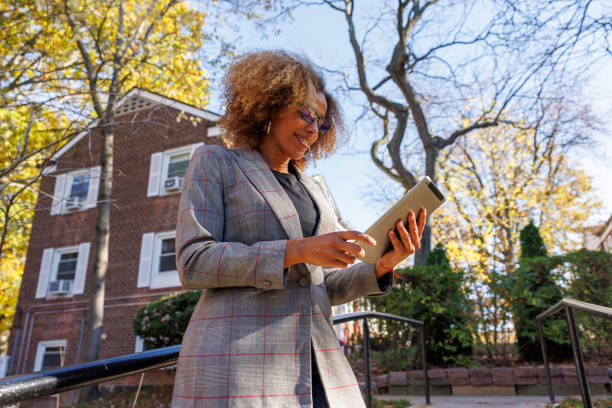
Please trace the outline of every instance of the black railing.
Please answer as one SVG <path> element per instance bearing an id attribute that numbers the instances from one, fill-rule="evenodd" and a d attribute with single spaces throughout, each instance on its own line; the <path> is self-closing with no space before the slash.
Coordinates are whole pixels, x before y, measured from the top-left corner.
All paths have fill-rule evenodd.
<path id="1" fill-rule="evenodd" d="M 583 407 L 588 408 L 592 408 L 592 401 L 584 364 L 583 354 L 581 350 L 573 310 L 577 310 L 602 317 L 612 320 L 612 308 L 592 304 L 575 300 L 568 298 L 564 298 L 556 304 L 545 311 L 536 317 L 538 333 L 546 371 L 550 400 L 553 407 L 557 405 L 555 400 L 549 364 L 547 348 L 543 333 L 542 320 L 562 310 L 565 311 L 567 321 L 570 333 L 570 337 L 575 365 L 579 379 L 579 385 L 582 397 Z"/>
<path id="2" fill-rule="evenodd" d="M 368 318 L 374 318 L 399 321 L 420 327 L 420 335 L 421 351 L 422 355 L 425 385 L 425 392 L 426 404 L 430 404 L 430 394 L 429 381 L 427 373 L 427 369 L 424 324 L 420 321 L 404 317 L 380 312 L 371 312 L 359 312 L 351 313 L 334 317 L 334 324 L 338 324 L 358 320 L 363 320 L 364 356 L 366 367 L 365 377 L 366 399 L 366 407 L 372 407 L 372 399 L 371 390 L 372 384 L 371 377 L 370 344 Z"/>
<path id="3" fill-rule="evenodd" d="M 76 389 L 95 384 L 128 376 L 134 374 L 170 366 L 176 364 L 181 346 L 172 346 L 83 364 L 24 375 L 12 376 L 0 380 L 0 407 L 31 399 L 38 398 Z M 369 329 L 367 319 L 374 318 L 400 321 L 420 327 L 421 350 L 423 358 L 423 367 L 425 376 L 426 402 L 430 404 L 430 398 L 425 349 L 425 336 L 423 322 L 416 320 L 390 314 L 375 312 L 357 312 L 334 317 L 333 324 L 338 324 L 358 320 L 363 320 L 364 338 L 364 354 L 366 366 L 366 392 L 367 406 L 372 408 L 370 348 Z"/>

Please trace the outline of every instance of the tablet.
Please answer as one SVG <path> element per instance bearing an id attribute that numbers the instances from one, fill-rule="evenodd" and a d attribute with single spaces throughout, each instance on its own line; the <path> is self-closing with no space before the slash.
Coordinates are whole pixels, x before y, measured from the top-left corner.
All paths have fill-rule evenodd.
<path id="1" fill-rule="evenodd" d="M 359 242 L 355 242 L 365 250 L 366 254 L 364 258 L 360 258 L 361 261 L 368 263 L 373 264 L 383 255 L 393 248 L 388 234 L 388 230 L 395 229 L 395 224 L 397 220 L 402 219 L 406 224 L 409 210 L 413 211 L 418 222 L 419 208 L 424 207 L 427 211 L 428 216 L 444 202 L 445 198 L 433 181 L 429 177 L 425 177 L 416 185 L 401 199 L 383 215 L 369 228 L 364 232 L 376 240 L 377 245 L 373 246 Z"/>

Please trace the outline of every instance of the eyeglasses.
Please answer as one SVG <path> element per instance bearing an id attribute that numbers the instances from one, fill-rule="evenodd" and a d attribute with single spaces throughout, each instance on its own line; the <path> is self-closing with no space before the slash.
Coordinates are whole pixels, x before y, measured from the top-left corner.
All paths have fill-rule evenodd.
<path id="1" fill-rule="evenodd" d="M 311 125 L 317 119 L 317 123 L 318 133 L 324 136 L 331 127 L 330 122 L 325 118 L 318 118 L 315 114 L 314 117 L 311 113 L 311 109 L 305 107 L 302 111 L 298 111 L 304 121 Z"/>

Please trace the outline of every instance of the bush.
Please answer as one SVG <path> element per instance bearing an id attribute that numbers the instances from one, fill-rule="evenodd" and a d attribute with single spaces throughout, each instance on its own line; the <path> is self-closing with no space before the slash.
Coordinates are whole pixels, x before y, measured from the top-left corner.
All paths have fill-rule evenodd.
<path id="1" fill-rule="evenodd" d="M 612 308 L 612 254 L 602 251 L 591 251 L 583 249 L 566 255 L 557 260 L 566 267 L 569 277 L 569 288 L 568 293 L 569 297 L 581 301 Z M 576 311 L 576 317 L 581 333 L 581 346 L 587 358 L 596 362 L 607 362 L 612 361 L 612 343 L 609 336 L 612 331 L 612 322 L 602 317 Z"/>
<path id="2" fill-rule="evenodd" d="M 183 336 L 195 307 L 200 297 L 201 291 L 189 291 L 161 298 L 150 303 L 139 310 L 134 320 L 133 325 L 136 334 L 141 337 L 148 348 L 155 348 L 166 347 L 181 344 Z"/>
<path id="3" fill-rule="evenodd" d="M 366 302 L 376 311 L 399 315 L 423 321 L 425 325 L 427 359 L 429 364 L 440 366 L 456 365 L 470 365 L 473 351 L 472 336 L 468 321 L 471 311 L 471 304 L 463 287 L 464 275 L 461 271 L 453 271 L 442 247 L 438 246 L 430 252 L 425 266 L 401 269 L 396 271 L 404 280 L 398 280 L 398 287 L 391 291 L 387 296 L 367 298 Z M 420 356 L 420 339 L 418 329 L 409 327 L 406 323 L 382 320 L 378 324 L 380 335 L 373 338 L 373 348 L 378 351 L 383 367 L 389 370 L 403 370 L 417 368 L 422 360 Z"/>

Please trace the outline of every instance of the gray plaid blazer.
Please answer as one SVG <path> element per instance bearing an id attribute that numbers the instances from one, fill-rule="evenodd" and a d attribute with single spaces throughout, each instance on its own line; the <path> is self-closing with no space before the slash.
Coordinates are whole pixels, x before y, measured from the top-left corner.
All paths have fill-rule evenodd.
<path id="1" fill-rule="evenodd" d="M 330 408 L 365 406 L 357 381 L 342 351 L 332 325 L 331 306 L 345 303 L 366 295 L 383 294 L 376 279 L 374 265 L 359 263 L 344 269 L 324 268 L 308 264 L 299 264 L 283 270 L 285 241 L 302 236 L 298 215 L 291 201 L 259 153 L 247 146 L 234 150 L 208 145 L 197 149 L 190 162 L 180 200 L 176 234 L 177 265 L 181 282 L 186 289 L 204 289 L 183 338 L 173 393 L 173 407 L 308 407 L 312 406 L 311 389 L 311 344 Z M 315 181 L 300 172 L 299 177 L 320 209 L 320 221 L 315 235 L 335 231 L 336 216 L 326 195 Z M 388 273 L 385 286 L 387 292 L 392 285 L 392 276 Z"/>

